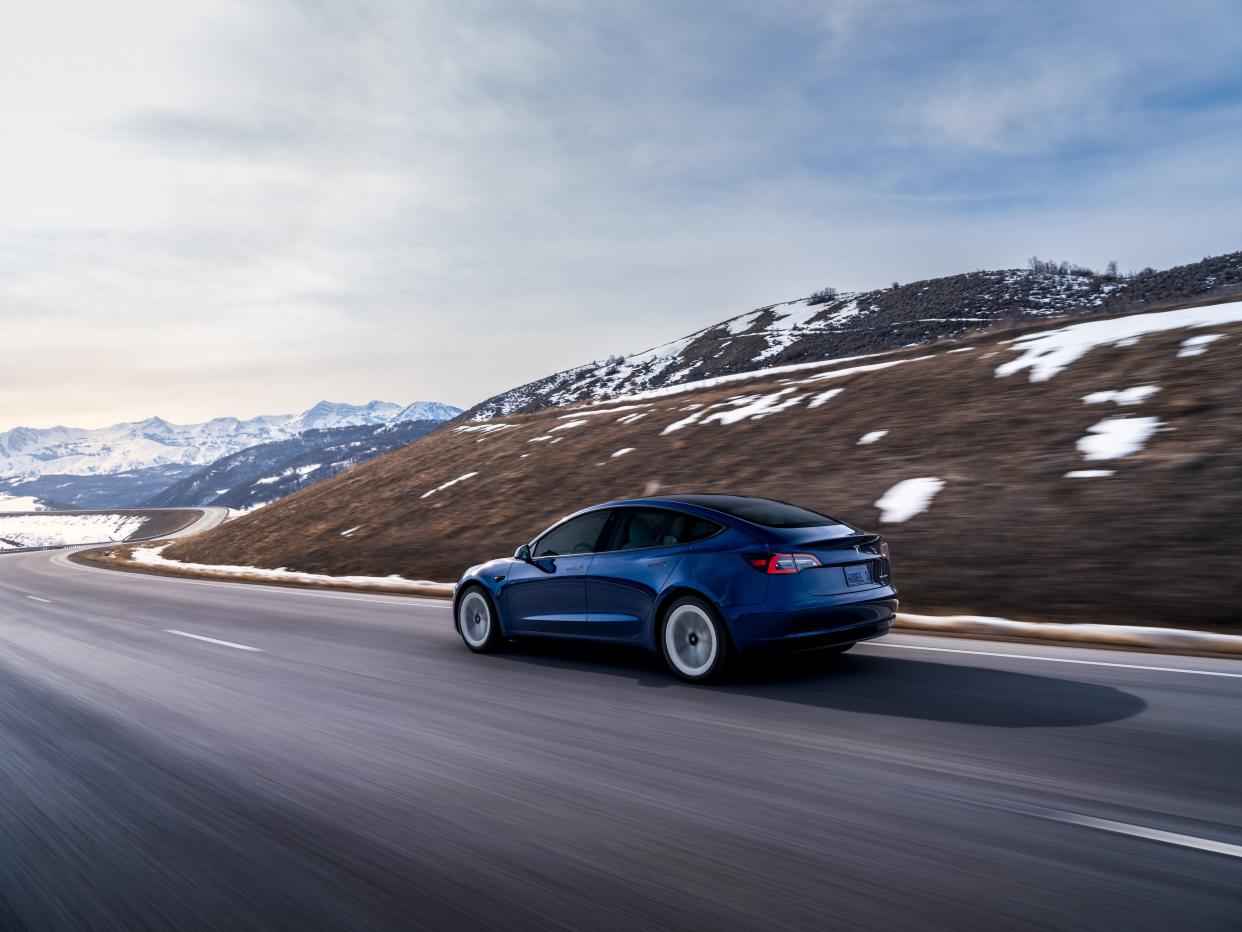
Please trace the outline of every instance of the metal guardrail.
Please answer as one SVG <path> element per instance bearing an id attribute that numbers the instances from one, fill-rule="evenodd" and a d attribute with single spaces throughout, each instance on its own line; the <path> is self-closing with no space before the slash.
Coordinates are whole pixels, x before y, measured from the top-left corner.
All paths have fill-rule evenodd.
<path id="1" fill-rule="evenodd" d="M 93 547 L 115 545 L 122 545 L 142 542 L 148 540 L 155 540 L 161 538 L 155 537 L 118 541 L 107 541 L 50 545 L 31 547 L 0 548 L 0 555 L 56 550 L 80 547 Z"/>

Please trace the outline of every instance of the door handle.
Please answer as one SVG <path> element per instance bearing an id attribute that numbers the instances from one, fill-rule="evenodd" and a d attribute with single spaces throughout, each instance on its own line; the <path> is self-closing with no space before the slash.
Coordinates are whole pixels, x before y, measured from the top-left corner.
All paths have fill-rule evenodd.
<path id="1" fill-rule="evenodd" d="M 667 563 L 663 561 L 657 562 L 650 562 L 646 565 L 651 568 L 661 568 L 667 566 Z"/>
<path id="2" fill-rule="evenodd" d="M 578 570 L 583 568 L 584 564 L 574 564 L 572 565 L 563 565 L 562 568 L 564 570 Z"/>

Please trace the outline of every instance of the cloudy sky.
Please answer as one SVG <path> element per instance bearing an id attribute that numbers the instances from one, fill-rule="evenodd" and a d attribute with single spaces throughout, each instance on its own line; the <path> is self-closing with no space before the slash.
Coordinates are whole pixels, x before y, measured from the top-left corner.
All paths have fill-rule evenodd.
<path id="1" fill-rule="evenodd" d="M 1023 265 L 1031 254 L 1123 268 L 1165 266 L 1242 248 L 1242 6 L 1235 0 L 1076 2 L 857 0 L 733 2 L 515 0 L 145 3 L 46 0 L 10 8 L 0 40 L 0 426 L 98 425 L 156 414 L 178 421 L 301 410 L 317 400 L 436 399 L 465 406 L 501 389 L 611 352 L 639 350 L 752 307 L 802 295 L 827 284 L 856 289 L 979 268 Z"/>

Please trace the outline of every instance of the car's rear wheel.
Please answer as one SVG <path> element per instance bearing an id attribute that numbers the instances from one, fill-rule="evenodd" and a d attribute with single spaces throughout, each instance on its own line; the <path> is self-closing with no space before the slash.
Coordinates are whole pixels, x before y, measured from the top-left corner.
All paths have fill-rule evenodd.
<path id="1" fill-rule="evenodd" d="M 706 682 L 721 676 L 728 662 L 730 647 L 727 632 L 716 611 L 704 601 L 690 596 L 677 599 L 666 612 L 660 638 L 662 653 L 671 671 L 681 679 L 697 683 Z"/>
<path id="2" fill-rule="evenodd" d="M 463 641 L 470 650 L 477 653 L 484 653 L 494 650 L 503 640 L 491 601 L 481 586 L 474 585 L 467 589 L 458 602 L 456 624 Z"/>

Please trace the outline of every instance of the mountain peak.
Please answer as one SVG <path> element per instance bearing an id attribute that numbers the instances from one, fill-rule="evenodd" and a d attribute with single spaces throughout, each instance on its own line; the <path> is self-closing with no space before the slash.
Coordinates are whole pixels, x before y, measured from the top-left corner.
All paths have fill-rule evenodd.
<path id="1" fill-rule="evenodd" d="M 73 428 L 17 428 L 0 434 L 0 476 L 34 474 L 111 475 L 149 467 L 171 465 L 202 465 L 252 446 L 296 436 L 306 431 L 394 423 L 415 420 L 446 420 L 460 413 L 459 409 L 435 402 L 418 402 L 410 407 L 375 399 L 360 405 L 322 400 L 301 414 L 265 415 L 243 420 L 222 416 L 200 424 L 172 424 L 157 416 L 93 430 Z"/>

